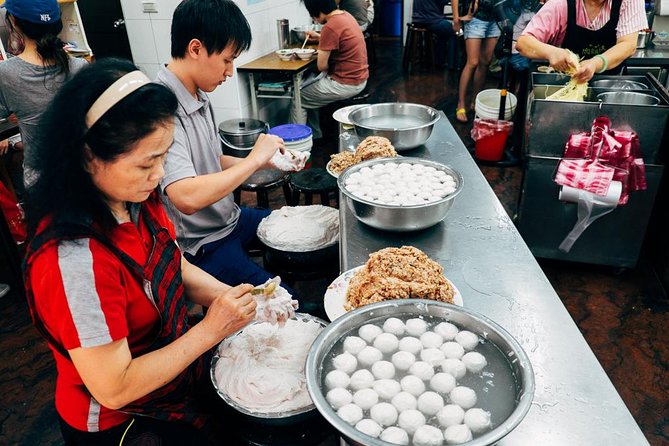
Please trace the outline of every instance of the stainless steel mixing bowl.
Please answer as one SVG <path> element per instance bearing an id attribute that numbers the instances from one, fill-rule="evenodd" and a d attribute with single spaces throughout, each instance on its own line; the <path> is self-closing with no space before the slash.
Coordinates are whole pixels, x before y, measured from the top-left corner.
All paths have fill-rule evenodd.
<path id="1" fill-rule="evenodd" d="M 341 338 L 362 325 L 391 317 L 431 317 L 454 323 L 462 329 L 471 331 L 495 345 L 509 368 L 515 382 L 513 409 L 503 422 L 498 424 L 491 430 L 466 443 L 466 446 L 481 446 L 492 445 L 513 430 L 523 419 L 530 408 L 535 388 L 534 373 L 529 359 L 518 342 L 500 326 L 484 316 L 464 308 L 436 301 L 413 299 L 386 301 L 365 306 L 341 316 L 324 329 L 313 343 L 308 355 L 306 365 L 306 375 L 308 390 L 316 407 L 323 417 L 341 433 L 349 444 L 363 446 L 390 446 L 387 442 L 365 435 L 341 419 L 327 401 L 321 385 L 323 381 L 324 363 L 332 355 L 331 351 Z"/>
<path id="2" fill-rule="evenodd" d="M 212 359 L 210 370 L 210 377 L 214 387 L 219 395 L 225 403 L 243 415 L 249 420 L 259 424 L 276 426 L 291 425 L 307 420 L 317 414 L 314 404 L 290 411 L 278 412 L 269 412 L 271 413 L 253 411 L 239 404 L 225 393 L 218 385 L 215 374 L 215 370 L 219 357 L 218 352 L 223 344 L 243 332 L 243 329 L 223 340 L 217 349 L 217 352 Z M 305 321 L 315 321 L 324 327 L 328 324 L 324 320 L 308 314 L 302 313 L 296 313 L 295 318 Z"/>
<path id="3" fill-rule="evenodd" d="M 647 94 L 635 92 L 621 91 L 617 91 L 613 92 L 607 92 L 598 94 L 597 99 L 605 103 L 636 105 L 650 105 L 652 106 L 657 105 L 661 102 L 657 97 Z"/>
<path id="4" fill-rule="evenodd" d="M 447 165 L 419 158 L 405 157 L 397 158 L 379 158 L 366 161 L 352 166 L 339 175 L 337 179 L 339 189 L 344 196 L 344 200 L 351 211 L 358 220 L 377 229 L 402 232 L 424 229 L 437 224 L 445 218 L 453 203 L 455 198 L 463 188 L 464 181 L 460 173 Z M 444 171 L 453 177 L 456 183 L 456 188 L 455 192 L 437 201 L 417 205 L 397 206 L 377 203 L 363 199 L 349 192 L 345 185 L 350 175 L 365 167 L 370 167 L 374 165 L 386 162 L 419 164 L 430 166 Z"/>
<path id="5" fill-rule="evenodd" d="M 409 103 L 381 103 L 361 107 L 351 112 L 348 117 L 355 129 L 356 133 L 361 140 L 369 136 L 382 136 L 389 139 L 397 151 L 411 149 L 424 144 L 431 135 L 434 125 L 440 118 L 439 112 L 433 108 L 425 105 Z"/>
<path id="6" fill-rule="evenodd" d="M 298 41 L 293 43 L 298 43 L 301 45 L 304 41 L 306 37 L 306 31 L 314 31 L 318 32 L 322 29 L 322 25 L 318 24 L 314 24 L 310 25 L 304 25 L 293 27 L 292 30 L 295 34 L 298 40 Z"/>
<path id="7" fill-rule="evenodd" d="M 590 86 L 594 88 L 598 88 L 610 90 L 624 90 L 628 91 L 637 90 L 648 90 L 649 88 L 647 85 L 641 82 L 624 79 L 601 79 L 590 82 Z"/>

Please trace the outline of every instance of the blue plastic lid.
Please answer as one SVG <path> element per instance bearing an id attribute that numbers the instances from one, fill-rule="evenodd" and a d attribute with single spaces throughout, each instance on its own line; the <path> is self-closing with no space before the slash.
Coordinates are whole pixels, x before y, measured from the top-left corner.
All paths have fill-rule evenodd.
<path id="1" fill-rule="evenodd" d="M 301 124 L 286 124 L 270 128 L 268 134 L 275 135 L 280 137 L 286 142 L 290 142 L 302 140 L 309 138 L 313 134 L 312 130 L 309 126 Z"/>

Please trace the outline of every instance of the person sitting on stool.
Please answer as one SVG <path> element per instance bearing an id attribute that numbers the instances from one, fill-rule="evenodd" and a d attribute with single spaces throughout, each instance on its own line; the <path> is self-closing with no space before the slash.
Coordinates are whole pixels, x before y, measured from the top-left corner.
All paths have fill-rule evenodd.
<path id="1" fill-rule="evenodd" d="M 412 21 L 415 24 L 423 27 L 438 37 L 437 50 L 435 56 L 435 64 L 439 67 L 446 66 L 449 47 L 452 53 L 456 48 L 450 43 L 455 34 L 452 22 L 448 20 L 444 17 L 444 7 L 448 4 L 448 0 L 414 0 L 413 4 Z M 452 68 L 459 68 L 456 65 Z"/>
<path id="2" fill-rule="evenodd" d="M 316 81 L 305 87 L 300 91 L 302 107 L 298 109 L 294 102 L 291 108 L 291 119 L 293 123 L 308 124 L 312 128 L 314 140 L 322 137 L 318 113 L 318 109 L 333 102 L 350 98 L 362 92 L 366 85 L 369 75 L 366 46 L 362 32 L 351 14 L 338 9 L 335 0 L 303 0 L 309 13 L 315 20 L 324 25 L 320 34 L 310 30 L 309 34 L 319 40 L 317 59 L 317 70 L 326 74 Z"/>

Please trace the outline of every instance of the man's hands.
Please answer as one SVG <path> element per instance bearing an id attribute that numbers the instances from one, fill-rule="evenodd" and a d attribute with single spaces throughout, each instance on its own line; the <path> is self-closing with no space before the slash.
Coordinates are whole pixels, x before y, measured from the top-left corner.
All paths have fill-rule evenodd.
<path id="1" fill-rule="evenodd" d="M 281 153 L 285 153 L 285 146 L 283 140 L 279 137 L 274 135 L 260 134 L 252 150 L 247 157 L 256 163 L 259 169 L 266 166 L 271 158 L 272 158 L 278 149 Z"/>

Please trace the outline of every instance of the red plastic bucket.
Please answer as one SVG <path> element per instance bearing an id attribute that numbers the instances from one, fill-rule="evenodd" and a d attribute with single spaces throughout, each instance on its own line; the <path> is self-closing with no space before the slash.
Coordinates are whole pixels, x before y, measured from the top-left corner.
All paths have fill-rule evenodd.
<path id="1" fill-rule="evenodd" d="M 513 126 L 513 122 L 494 119 L 475 119 L 472 131 L 472 137 L 475 141 L 475 150 L 474 154 L 477 159 L 488 161 L 498 161 L 502 159 L 508 136 Z"/>

